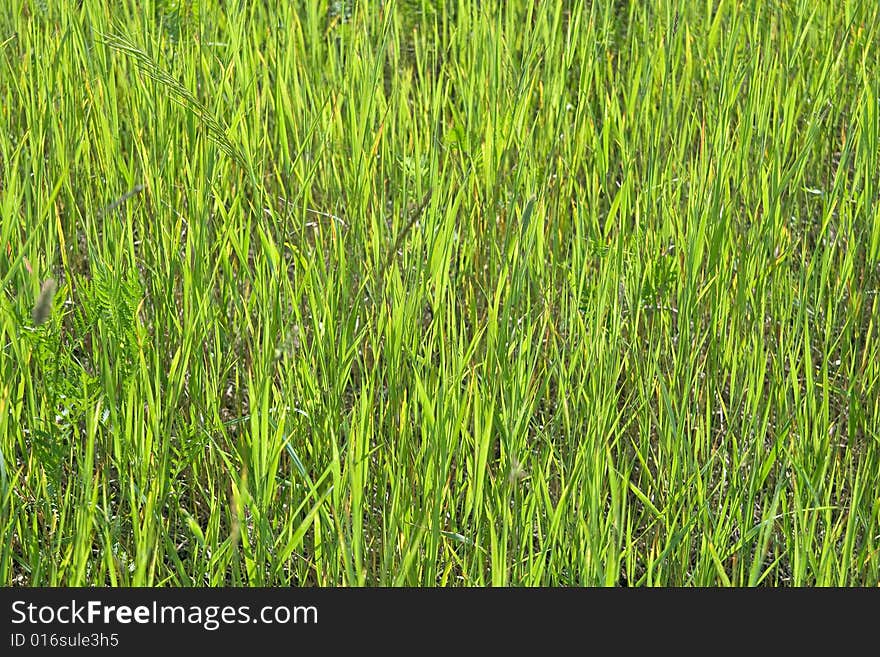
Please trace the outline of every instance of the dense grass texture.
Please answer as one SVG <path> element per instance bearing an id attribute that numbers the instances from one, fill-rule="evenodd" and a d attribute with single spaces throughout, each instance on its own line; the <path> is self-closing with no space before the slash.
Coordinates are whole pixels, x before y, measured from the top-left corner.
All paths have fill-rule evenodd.
<path id="1" fill-rule="evenodd" d="M 0 583 L 8 585 L 317 585 L 522 586 L 543 585 L 877 585 L 880 580 L 880 179 L 880 10 L 876 1 L 671 0 L 658 2 L 399 0 L 395 2 L 71 1 L 11 0 L 0 5 L 0 218 L 0 525 Z"/>

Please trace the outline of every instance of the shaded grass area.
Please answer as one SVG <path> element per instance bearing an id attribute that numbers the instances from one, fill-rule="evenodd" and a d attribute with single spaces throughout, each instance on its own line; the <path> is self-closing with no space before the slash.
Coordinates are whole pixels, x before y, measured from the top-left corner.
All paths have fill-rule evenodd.
<path id="1" fill-rule="evenodd" d="M 24 585 L 876 585 L 880 580 L 880 373 L 877 328 L 880 270 L 878 5 L 873 2 L 678 2 L 648 3 L 408 1 L 381 3 L 96 2 L 52 5 L 16 0 L 0 8 L 0 219 L 0 525 L 0 583 Z M 37 326 L 33 305 L 48 277 L 58 282 L 51 314 Z"/>

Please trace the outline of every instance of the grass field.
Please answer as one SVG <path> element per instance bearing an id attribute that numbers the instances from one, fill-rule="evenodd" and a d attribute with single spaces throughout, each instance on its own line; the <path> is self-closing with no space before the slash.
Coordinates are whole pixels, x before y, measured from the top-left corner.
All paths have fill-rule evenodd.
<path id="1" fill-rule="evenodd" d="M 519 586 L 548 585 L 877 585 L 880 581 L 880 47 L 880 9 L 874 0 L 616 2 L 401 0 L 394 2 L 8 1 L 0 6 L 0 305 L 0 585 L 320 585 Z"/>

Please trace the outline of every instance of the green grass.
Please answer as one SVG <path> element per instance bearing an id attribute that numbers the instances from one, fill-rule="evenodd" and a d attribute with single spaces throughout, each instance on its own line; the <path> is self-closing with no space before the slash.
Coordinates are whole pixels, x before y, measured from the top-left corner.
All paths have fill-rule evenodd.
<path id="1" fill-rule="evenodd" d="M 461 0 L 366 2 L 12 2 L 0 7 L 0 346 L 0 583 L 8 585 L 845 585 L 880 584 L 880 181 L 880 10 L 876 1 L 476 2 Z M 37 297 L 49 277 L 58 282 L 52 310 L 43 324 Z"/>

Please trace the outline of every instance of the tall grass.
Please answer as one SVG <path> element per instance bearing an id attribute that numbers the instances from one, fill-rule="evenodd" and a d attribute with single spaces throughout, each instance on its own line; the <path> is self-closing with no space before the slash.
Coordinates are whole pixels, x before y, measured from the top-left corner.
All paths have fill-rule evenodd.
<path id="1" fill-rule="evenodd" d="M 0 167 L 0 282 L 0 583 L 23 585 L 877 585 L 880 580 L 880 313 L 880 118 L 880 11 L 876 2 L 740 1 L 633 3 L 413 0 L 384 3 L 97 2 L 10 1 L 0 6 Z M 47 279 L 58 282 L 54 299 L 37 298 Z"/>

